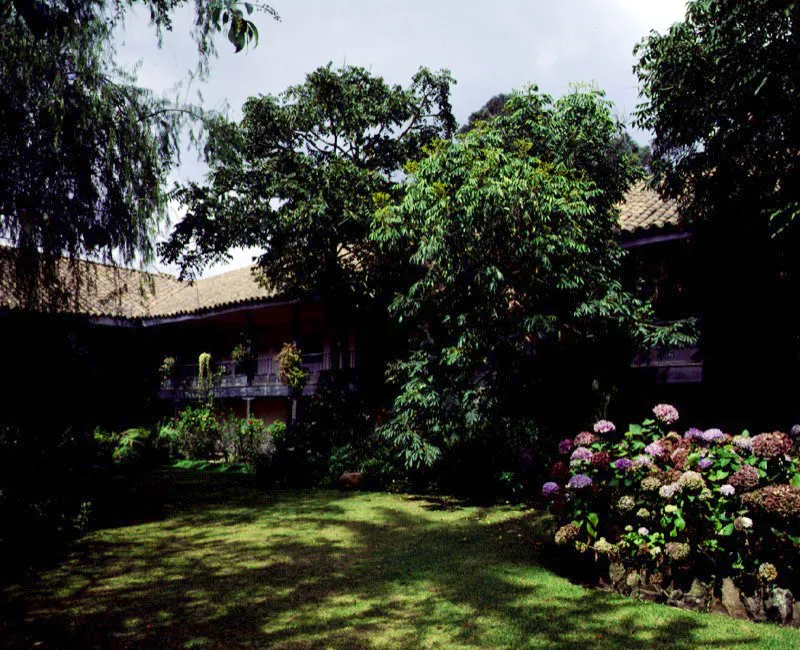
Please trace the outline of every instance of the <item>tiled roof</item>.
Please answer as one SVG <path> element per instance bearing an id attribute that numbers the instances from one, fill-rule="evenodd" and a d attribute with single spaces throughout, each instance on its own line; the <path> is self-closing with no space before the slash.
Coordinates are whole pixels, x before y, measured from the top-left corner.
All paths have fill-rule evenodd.
<path id="1" fill-rule="evenodd" d="M 276 297 L 276 291 L 260 286 L 253 274 L 253 267 L 238 269 L 188 283 L 166 274 L 154 274 L 92 262 L 61 260 L 58 265 L 58 273 L 62 281 L 65 296 L 55 302 L 57 312 L 123 319 L 158 319 L 203 312 L 233 306 L 257 303 Z M 640 183 L 627 192 L 620 214 L 620 229 L 623 235 L 640 234 L 645 231 L 680 226 L 680 221 L 674 201 L 664 201 L 652 190 Z M 17 310 L 22 308 L 15 298 L 15 275 L 10 265 L 10 255 L 0 255 L 0 308 Z"/>
<path id="2" fill-rule="evenodd" d="M 620 207 L 620 230 L 625 234 L 632 234 L 653 229 L 672 228 L 680 226 L 681 221 L 675 200 L 664 200 L 643 182 L 639 182 L 626 193 L 625 200 Z"/>
<path id="3" fill-rule="evenodd" d="M 192 284 L 182 282 L 177 290 L 163 297 L 158 297 L 152 306 L 151 317 L 166 317 L 210 310 L 228 306 L 239 305 L 262 301 L 276 296 L 276 292 L 259 284 L 253 274 L 253 266 L 230 271 L 214 276 L 197 280 Z"/>
<path id="4" fill-rule="evenodd" d="M 170 317 L 265 300 L 275 296 L 275 292 L 264 288 L 257 283 L 250 267 L 231 271 L 198 280 L 191 284 L 168 274 L 155 274 L 83 260 L 73 261 L 64 259 L 57 262 L 57 271 L 60 286 L 58 295 L 53 295 L 44 284 L 39 292 L 40 297 L 34 310 L 122 319 L 142 319 Z M 9 255 L 0 256 L 0 308 L 19 310 L 24 308 L 17 298 L 14 267 Z"/>

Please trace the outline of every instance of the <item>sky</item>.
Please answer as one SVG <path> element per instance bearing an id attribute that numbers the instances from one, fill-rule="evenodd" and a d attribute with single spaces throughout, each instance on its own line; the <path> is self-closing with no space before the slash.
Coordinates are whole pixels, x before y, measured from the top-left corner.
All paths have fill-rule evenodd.
<path id="1" fill-rule="evenodd" d="M 638 101 L 637 79 L 633 73 L 633 46 L 652 30 L 662 32 L 684 17 L 684 0 L 498 0 L 491 2 L 457 0 L 273 0 L 270 4 L 281 15 L 278 23 L 262 12 L 253 15 L 261 36 L 258 46 L 236 54 L 223 35 L 218 40 L 219 57 L 213 61 L 210 78 L 204 83 L 195 82 L 189 92 L 190 99 L 198 89 L 207 108 L 227 108 L 234 118 L 249 95 L 278 94 L 289 86 L 302 83 L 307 73 L 325 64 L 364 66 L 390 83 L 407 85 L 418 68 L 448 69 L 458 83 L 452 88 L 451 103 L 459 124 L 493 96 L 534 82 L 544 92 L 560 97 L 573 82 L 595 82 L 613 100 L 618 115 L 629 123 Z M 139 83 L 159 92 L 170 90 L 196 67 L 197 53 L 190 36 L 192 8 L 188 6 L 175 13 L 174 28 L 160 47 L 143 11 L 131 13 L 118 40 L 118 61 L 128 66 L 138 65 Z M 175 180 L 201 180 L 206 167 L 189 151 L 171 177 Z M 209 269 L 205 276 L 250 264 L 254 251 L 236 251 L 230 265 Z M 630 126 L 630 132 L 640 143 L 646 143 L 650 135 Z M 176 206 L 172 219 L 181 218 Z M 162 266 L 158 269 L 175 272 L 174 268 Z"/>

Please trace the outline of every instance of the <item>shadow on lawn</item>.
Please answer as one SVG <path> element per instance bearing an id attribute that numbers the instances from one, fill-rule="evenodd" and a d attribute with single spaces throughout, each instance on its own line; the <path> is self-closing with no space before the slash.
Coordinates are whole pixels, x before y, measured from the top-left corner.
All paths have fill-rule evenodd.
<path id="1" fill-rule="evenodd" d="M 498 624 L 508 629 L 498 646 L 585 650 L 653 647 L 689 650 L 697 647 L 701 622 L 679 613 L 653 627 L 639 619 L 636 603 L 596 591 L 561 596 L 529 582 L 515 581 L 505 568 L 524 566 L 530 571 L 539 571 L 523 533 L 526 522 L 480 525 L 479 516 L 444 522 L 389 507 L 378 496 L 375 520 L 351 518 L 348 499 L 370 499 L 327 492 L 263 493 L 241 486 L 212 505 L 206 495 L 196 505 L 185 505 L 130 542 L 89 540 L 77 545 L 71 559 L 61 570 L 0 594 L 6 600 L 5 611 L 0 611 L 0 643 L 3 647 L 88 648 L 278 647 L 283 648 L 372 648 L 377 639 L 390 648 L 443 647 L 485 647 L 486 637 Z M 704 646 L 727 648 L 754 642 L 755 638 L 718 638 Z M 291 518 L 290 532 L 275 532 L 286 518 Z M 405 589 L 415 598 L 404 600 Z"/>

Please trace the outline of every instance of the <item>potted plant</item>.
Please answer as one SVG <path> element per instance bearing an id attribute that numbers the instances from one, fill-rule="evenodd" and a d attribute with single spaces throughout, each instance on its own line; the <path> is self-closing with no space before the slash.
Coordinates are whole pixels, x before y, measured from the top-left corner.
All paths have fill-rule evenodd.
<path id="1" fill-rule="evenodd" d="M 163 382 L 170 382 L 174 379 L 177 372 L 177 359 L 173 356 L 166 356 L 162 361 L 159 367 L 159 374 Z"/>
<path id="2" fill-rule="evenodd" d="M 231 352 L 231 358 L 235 365 L 237 371 L 247 375 L 248 383 L 251 383 L 256 370 L 256 358 L 249 340 L 236 345 Z"/>

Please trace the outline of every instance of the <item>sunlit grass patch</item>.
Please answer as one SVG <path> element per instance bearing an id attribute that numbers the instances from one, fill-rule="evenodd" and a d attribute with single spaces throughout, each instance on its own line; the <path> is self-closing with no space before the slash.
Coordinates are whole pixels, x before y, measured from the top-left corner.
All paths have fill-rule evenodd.
<path id="1" fill-rule="evenodd" d="M 542 515 L 517 507 L 466 507 L 452 501 L 373 493 L 342 493 L 330 491 L 259 491 L 246 477 L 173 470 L 174 499 L 158 520 L 96 531 L 74 545 L 62 563 L 0 593 L 5 602 L 14 603 L 0 636 L 10 647 L 39 647 L 208 648 L 532 648 L 558 649 L 655 648 L 682 650 L 701 648 L 799 648 L 800 632 L 638 602 L 571 584 L 538 565 L 533 543 L 543 527 Z"/>

